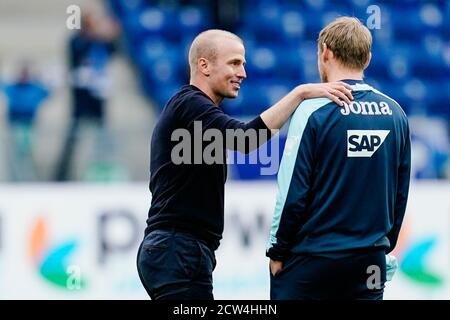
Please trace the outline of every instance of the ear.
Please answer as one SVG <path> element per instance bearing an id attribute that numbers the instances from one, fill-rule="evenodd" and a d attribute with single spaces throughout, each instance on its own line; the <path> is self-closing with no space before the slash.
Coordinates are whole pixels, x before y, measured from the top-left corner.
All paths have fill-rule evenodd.
<path id="1" fill-rule="evenodd" d="M 328 60 L 332 59 L 334 56 L 333 52 L 329 49 L 325 43 L 323 43 L 322 46 L 322 58 L 324 62 L 328 62 Z"/>
<path id="2" fill-rule="evenodd" d="M 324 59 L 325 51 L 327 47 L 325 43 L 323 43 L 320 48 L 319 53 L 318 51 L 319 61 L 320 59 L 323 63 Z"/>
<path id="3" fill-rule="evenodd" d="M 367 60 L 365 64 L 364 65 L 363 70 L 367 68 L 370 63 L 372 55 L 371 56 L 371 52 L 369 52 L 369 55 Z"/>
<path id="4" fill-rule="evenodd" d="M 197 66 L 198 64 L 198 70 L 205 76 L 209 77 L 210 75 L 210 62 L 205 58 L 199 58 L 198 61 Z"/>

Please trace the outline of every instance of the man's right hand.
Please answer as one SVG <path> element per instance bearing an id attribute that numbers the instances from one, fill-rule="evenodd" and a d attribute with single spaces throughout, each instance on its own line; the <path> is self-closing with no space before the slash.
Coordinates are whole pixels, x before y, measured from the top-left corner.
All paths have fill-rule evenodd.
<path id="1" fill-rule="evenodd" d="M 322 97 L 328 98 L 336 103 L 340 106 L 342 106 L 342 100 L 349 104 L 351 99 L 353 99 L 351 92 L 351 86 L 343 82 L 333 82 L 329 83 L 305 84 L 296 87 L 273 106 L 265 111 L 260 116 L 263 121 L 269 129 L 273 130 L 273 135 L 277 132 L 276 130 L 280 129 L 288 119 L 303 100 L 311 98 Z"/>

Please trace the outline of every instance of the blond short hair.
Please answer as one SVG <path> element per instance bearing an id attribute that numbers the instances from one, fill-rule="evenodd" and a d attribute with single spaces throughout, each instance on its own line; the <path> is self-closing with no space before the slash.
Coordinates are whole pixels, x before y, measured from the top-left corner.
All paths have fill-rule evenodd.
<path id="1" fill-rule="evenodd" d="M 358 70 L 361 70 L 365 68 L 369 58 L 372 44 L 372 37 L 370 32 L 367 27 L 362 24 L 361 21 L 354 17 L 340 17 L 323 28 L 319 35 L 318 42 L 319 52 L 322 52 L 324 43 L 331 50 L 338 61 L 345 67 Z"/>

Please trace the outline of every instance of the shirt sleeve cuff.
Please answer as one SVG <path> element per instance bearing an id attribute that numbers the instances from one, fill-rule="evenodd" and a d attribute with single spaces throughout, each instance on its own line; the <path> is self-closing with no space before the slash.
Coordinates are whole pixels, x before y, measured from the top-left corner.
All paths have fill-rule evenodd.
<path id="1" fill-rule="evenodd" d="M 270 133 L 270 130 L 264 122 L 260 116 L 258 116 L 252 120 L 248 123 L 248 128 L 252 128 L 258 130 L 262 129 L 264 130 L 268 130 Z"/>

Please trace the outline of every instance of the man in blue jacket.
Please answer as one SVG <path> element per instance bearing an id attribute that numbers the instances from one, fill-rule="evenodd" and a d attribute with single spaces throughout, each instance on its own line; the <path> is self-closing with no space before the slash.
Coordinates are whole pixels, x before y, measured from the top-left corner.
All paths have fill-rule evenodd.
<path id="1" fill-rule="evenodd" d="M 278 193 L 270 238 L 266 254 L 271 259 L 271 299 L 382 299 L 386 277 L 386 262 L 385 255 L 393 250 L 396 244 L 406 208 L 410 177 L 410 160 L 411 154 L 410 135 L 407 117 L 397 102 L 363 82 L 363 71 L 370 63 L 372 38 L 369 30 L 356 18 L 342 17 L 325 27 L 320 33 L 318 41 L 318 63 L 322 82 L 342 81 L 352 85 L 353 102 L 340 106 L 326 98 L 309 99 L 302 102 L 291 118 L 287 140 L 278 176 Z"/>
<path id="2" fill-rule="evenodd" d="M 10 177 L 11 181 L 32 181 L 37 179 L 39 174 L 35 165 L 35 161 L 33 152 L 34 140 L 34 124 L 40 108 L 48 97 L 49 89 L 32 73 L 32 66 L 27 63 L 23 63 L 20 67 L 20 70 L 17 79 L 11 83 L 5 84 L 4 89 L 7 101 L 7 115 L 9 123 L 10 142 L 8 155 L 9 169 Z"/>

